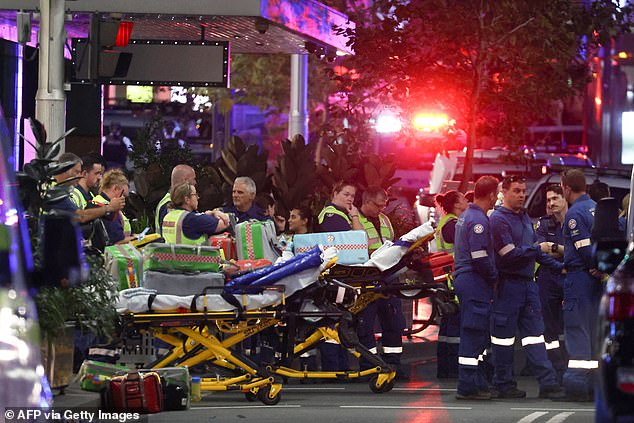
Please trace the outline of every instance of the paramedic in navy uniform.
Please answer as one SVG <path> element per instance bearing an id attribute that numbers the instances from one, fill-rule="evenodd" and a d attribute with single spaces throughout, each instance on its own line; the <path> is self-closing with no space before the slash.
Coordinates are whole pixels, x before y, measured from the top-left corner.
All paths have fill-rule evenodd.
<path id="1" fill-rule="evenodd" d="M 233 213 L 236 219 L 236 223 L 241 223 L 252 219 L 259 220 L 271 220 L 272 218 L 266 215 L 264 210 L 255 203 L 256 191 L 256 184 L 252 178 L 244 176 L 235 178 L 232 190 L 232 198 L 233 204 L 225 207 L 221 210 L 225 213 Z"/>
<path id="2" fill-rule="evenodd" d="M 564 243 L 564 264 L 567 272 L 564 282 L 564 295 L 563 312 L 565 340 L 569 358 L 568 367 L 563 376 L 563 384 L 568 400 L 577 401 L 591 401 L 593 397 L 593 377 L 598 367 L 598 361 L 594 353 L 597 349 L 595 343 L 599 339 L 596 333 L 598 309 L 603 287 L 599 279 L 594 276 L 596 269 L 591 269 L 592 257 L 591 229 L 593 224 L 596 204 L 586 192 L 586 178 L 580 169 L 569 169 L 562 174 L 561 185 L 565 198 L 571 205 L 565 216 L 563 229 Z"/>
<path id="3" fill-rule="evenodd" d="M 356 193 L 356 187 L 350 183 L 344 182 L 338 182 L 333 188 L 331 201 L 326 204 L 318 216 L 317 232 L 334 232 L 365 229 L 359 220 L 359 210 L 353 205 Z M 320 344 L 320 349 L 322 365 L 322 371 L 341 371 L 348 370 L 348 365 L 347 350 L 337 343 L 327 341 Z"/>
<path id="4" fill-rule="evenodd" d="M 491 341 L 494 360 L 493 395 L 498 398 L 522 398 L 526 396 L 526 392 L 517 388 L 514 378 L 513 369 L 515 336 L 518 332 L 540 386 L 539 397 L 555 399 L 562 398 L 564 394 L 552 365 L 547 356 L 544 335 L 544 327 L 539 296 L 539 289 L 534 279 L 535 265 L 536 261 L 561 272 L 563 267 L 562 263 L 549 256 L 551 243 L 547 242 L 537 243 L 537 237 L 531 220 L 523 208 L 526 195 L 526 184 L 523 177 L 511 176 L 504 179 L 502 184 L 503 202 L 490 216 L 491 229 L 499 279 L 493 307 L 491 330 Z"/>
<path id="5" fill-rule="evenodd" d="M 487 400 L 491 398 L 491 394 L 479 364 L 482 356 L 489 343 L 489 328 L 494 289 L 497 282 L 497 271 L 495 266 L 489 219 L 486 213 L 496 204 L 498 189 L 498 180 L 491 176 L 482 176 L 475 184 L 475 200 L 457 220 L 454 251 L 455 267 L 455 280 L 454 285 L 461 308 L 460 338 L 458 364 L 459 362 L 459 374 L 456 398 L 467 400 Z"/>

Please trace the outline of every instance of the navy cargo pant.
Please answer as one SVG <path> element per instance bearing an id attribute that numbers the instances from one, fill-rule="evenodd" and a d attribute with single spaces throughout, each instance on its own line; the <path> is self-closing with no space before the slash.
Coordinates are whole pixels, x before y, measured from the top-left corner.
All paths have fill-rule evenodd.
<path id="1" fill-rule="evenodd" d="M 563 312 L 562 308 L 563 298 L 563 278 L 550 272 L 540 271 L 537 278 L 545 330 L 544 331 L 545 342 L 548 357 L 558 375 L 558 378 L 561 378 L 566 369 L 568 360 L 564 341 Z"/>
<path id="2" fill-rule="evenodd" d="M 475 394 L 479 391 L 488 391 L 488 384 L 484 375 L 483 360 L 484 353 L 490 342 L 490 320 L 493 297 L 493 289 L 479 276 L 473 273 L 463 273 L 456 276 L 454 284 L 461 308 L 460 335 L 460 341 L 458 354 L 459 374 L 457 392 L 463 395 Z"/>
<path id="3" fill-rule="evenodd" d="M 595 344 L 597 339 L 596 328 L 599 304 L 603 288 L 599 280 L 595 278 L 585 270 L 568 272 L 564 281 L 564 301 L 563 308 L 566 346 L 569 357 L 568 367 L 563 376 L 563 384 L 567 395 L 572 397 L 589 398 L 593 395 L 593 376 L 598 366 L 596 355 L 597 348 Z"/>
<path id="4" fill-rule="evenodd" d="M 437 347 L 437 378 L 454 378 L 458 377 L 458 353 L 460 341 L 460 312 L 453 315 L 442 317 L 439 329 Z"/>
<path id="5" fill-rule="evenodd" d="M 402 337 L 405 326 L 401 299 L 397 297 L 391 297 L 377 300 L 368 305 L 360 314 L 360 319 L 357 331 L 360 343 L 370 350 L 372 353 L 377 354 L 376 340 L 374 334 L 374 330 L 376 318 L 378 317 L 382 333 L 381 341 L 382 345 L 382 358 L 386 363 L 397 367 L 399 366 L 403 348 Z M 360 369 L 366 369 L 374 366 L 366 360 L 361 358 L 360 363 Z"/>
<path id="6" fill-rule="evenodd" d="M 491 337 L 494 365 L 493 385 L 501 392 L 505 391 L 515 386 L 513 367 L 515 336 L 519 334 L 522 345 L 525 349 L 541 388 L 558 385 L 557 377 L 552 365 L 547 356 L 544 335 L 544 328 L 537 284 L 532 280 L 501 279 L 499 284 L 496 298 L 494 302 L 491 326 Z"/>

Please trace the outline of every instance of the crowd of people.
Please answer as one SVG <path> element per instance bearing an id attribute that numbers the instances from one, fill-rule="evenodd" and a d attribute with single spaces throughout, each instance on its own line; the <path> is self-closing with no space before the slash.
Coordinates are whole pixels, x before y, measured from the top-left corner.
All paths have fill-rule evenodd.
<path id="1" fill-rule="evenodd" d="M 593 395 L 592 375 L 599 363 L 593 357 L 595 338 L 595 320 L 602 291 L 602 274 L 592 267 L 591 237 L 596 201 L 609 195 L 609 187 L 595 184 L 587 188 L 583 171 L 571 168 L 561 175 L 561 184 L 548 187 L 546 215 L 534 225 L 523 208 L 526 195 L 526 184 L 524 178 L 512 176 L 500 181 L 491 175 L 479 178 L 470 196 L 453 190 L 437 196 L 436 201 L 442 216 L 438 222 L 434 242 L 435 250 L 454 255 L 455 267 L 452 282 L 460 307 L 458 315 L 442 317 L 438 340 L 438 377 L 458 377 L 457 399 L 486 400 L 493 398 L 523 398 L 527 393 L 518 388 L 514 372 L 514 346 L 518 336 L 528 358 L 528 366 L 540 385 L 539 397 L 557 400 L 590 401 Z M 297 204 L 286 217 L 277 212 L 271 196 L 257 196 L 256 184 L 250 177 L 237 177 L 233 184 L 232 203 L 220 209 L 199 212 L 196 175 L 191 166 L 179 165 L 172 170 L 170 189 L 157 205 L 155 216 L 156 231 L 169 243 L 205 245 L 209 237 L 228 230 L 232 215 L 237 223 L 254 219 L 275 221 L 282 245 L 292 244 L 293 234 L 363 230 L 367 233 L 369 255 L 394 236 L 394 228 L 384 211 L 388 203 L 388 193 L 381 188 L 368 188 L 360 195 L 361 205 L 356 207 L 357 189 L 352 183 L 340 182 L 333 187 L 331 198 L 314 220 L 310 208 Z M 127 243 L 135 237 L 122 211 L 129 188 L 125 174 L 117 168 L 105 171 L 107 164 L 97 154 L 81 158 L 66 152 L 59 161 L 76 163 L 68 171 L 56 177 L 58 183 L 71 183 L 75 187 L 70 198 L 61 200 L 53 207 L 77 214 L 77 220 L 83 224 L 98 220 L 103 221 L 107 235 L 106 244 Z M 375 301 L 360 314 L 358 325 L 359 342 L 378 355 L 374 329 L 377 318 L 382 330 L 382 359 L 396 369 L 398 378 L 409 377 L 400 367 L 404 321 L 401 300 L 395 297 Z M 325 371 L 349 370 L 348 353 L 340 344 L 325 342 L 320 345 L 321 369 Z M 317 367 L 314 357 L 309 354 L 303 357 L 306 367 Z M 360 361 L 360 369 L 369 368 L 372 364 Z"/>
<path id="2" fill-rule="evenodd" d="M 445 317 L 441 323 L 439 340 L 438 377 L 452 377 L 458 374 L 457 399 L 488 400 L 492 398 L 525 398 L 526 392 L 518 388 L 514 372 L 514 347 L 518 336 L 527 355 L 529 372 L 539 381 L 539 397 L 567 401 L 593 401 L 593 375 L 599 365 L 594 356 L 596 337 L 596 321 L 604 276 L 593 267 L 591 232 L 596 202 L 610 195 L 608 185 L 597 183 L 587 186 L 583 171 L 571 168 L 562 174 L 560 185 L 549 186 L 546 193 L 547 203 L 546 215 L 534 225 L 523 208 L 526 195 L 526 183 L 522 177 L 510 176 L 500 182 L 492 176 L 481 177 L 475 184 L 474 199 L 466 208 L 462 194 L 452 191 L 438 197 L 437 202 L 445 214 L 439 221 L 436 239 L 438 249 L 455 255 L 454 285 L 460 305 L 460 316 Z M 620 220 L 621 229 L 624 224 L 624 212 Z M 500 196 L 503 202 L 495 206 Z"/>

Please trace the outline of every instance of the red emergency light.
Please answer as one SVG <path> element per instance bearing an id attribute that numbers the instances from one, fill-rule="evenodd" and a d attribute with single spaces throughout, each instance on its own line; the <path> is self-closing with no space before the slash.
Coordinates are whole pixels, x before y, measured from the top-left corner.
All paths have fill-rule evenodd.
<path id="1" fill-rule="evenodd" d="M 414 117 L 412 121 L 414 128 L 420 131 L 430 132 L 439 130 L 449 125 L 449 119 L 447 115 L 443 114 L 417 113 Z"/>
<path id="2" fill-rule="evenodd" d="M 131 36 L 134 23 L 130 21 L 121 21 L 119 24 L 118 30 L 115 42 L 115 46 L 120 47 L 126 47 L 129 43 Z"/>

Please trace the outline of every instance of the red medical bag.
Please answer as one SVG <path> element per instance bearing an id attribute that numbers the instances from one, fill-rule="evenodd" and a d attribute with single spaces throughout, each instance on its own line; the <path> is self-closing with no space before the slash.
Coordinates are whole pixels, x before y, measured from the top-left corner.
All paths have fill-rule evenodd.
<path id="1" fill-rule="evenodd" d="M 163 410 L 163 401 L 164 399 L 160 377 L 157 373 L 153 372 L 142 374 L 138 372 L 130 372 L 123 376 L 116 376 L 111 379 L 108 384 L 105 395 L 108 399 L 106 402 L 111 406 L 113 410 L 120 412 L 137 412 L 143 414 L 157 413 Z"/>
<path id="2" fill-rule="evenodd" d="M 444 252 L 435 252 L 423 256 L 412 263 L 411 262 L 411 267 L 424 275 L 429 279 L 430 278 L 437 282 L 445 281 L 448 275 L 454 271 L 454 259 L 452 255 Z"/>

